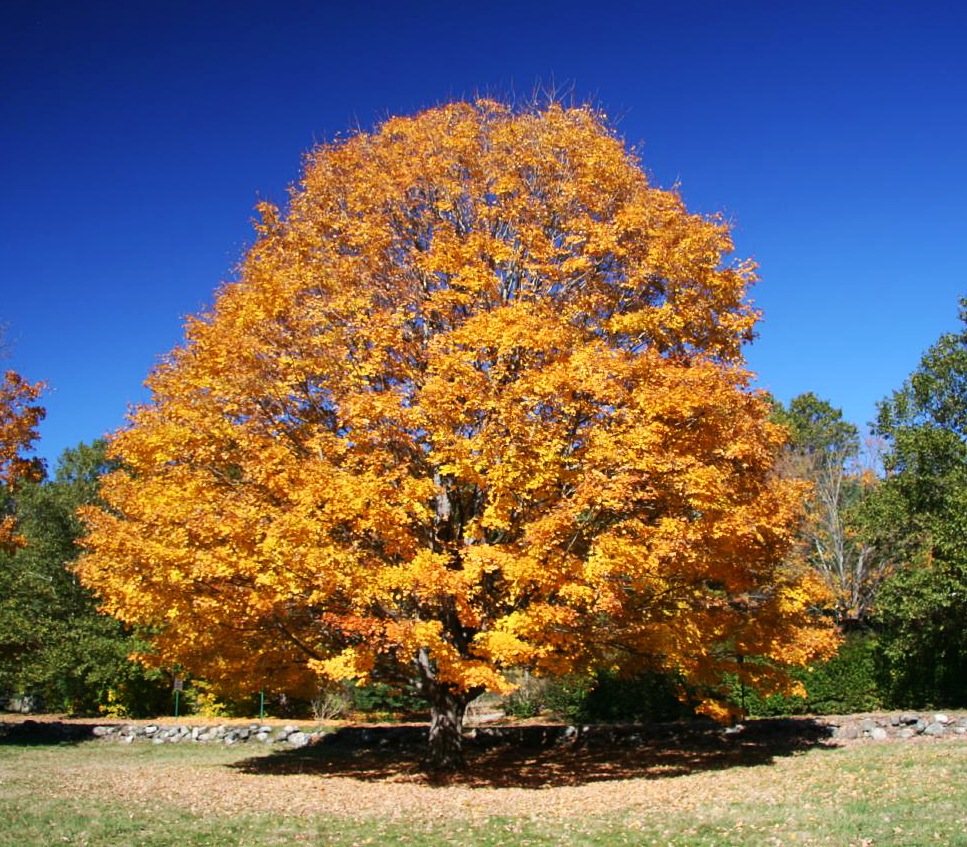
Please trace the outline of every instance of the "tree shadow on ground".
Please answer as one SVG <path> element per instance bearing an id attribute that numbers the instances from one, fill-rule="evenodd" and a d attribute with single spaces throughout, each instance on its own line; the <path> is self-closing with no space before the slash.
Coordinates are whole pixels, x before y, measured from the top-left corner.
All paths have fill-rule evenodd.
<path id="1" fill-rule="evenodd" d="M 59 721 L 37 721 L 28 719 L 22 721 L 0 722 L 0 745 L 33 746 L 48 746 L 64 744 L 74 744 L 93 739 L 96 724 L 76 723 L 63 723 Z"/>
<path id="2" fill-rule="evenodd" d="M 815 748 L 830 747 L 831 728 L 811 719 L 765 719 L 748 722 L 740 731 L 726 731 L 712 723 L 690 722 L 657 725 L 569 727 L 551 726 L 495 727 L 472 731 L 465 740 L 466 768 L 462 772 L 445 775 L 426 774 L 423 765 L 428 735 L 424 727 L 348 727 L 326 736 L 308 747 L 247 759 L 228 766 L 247 773 L 271 775 L 308 774 L 371 781 L 388 781 L 432 785 L 458 785 L 483 788 L 510 787 L 540 789 L 628 779 L 658 779 L 706 771 L 771 764 L 777 759 Z"/>

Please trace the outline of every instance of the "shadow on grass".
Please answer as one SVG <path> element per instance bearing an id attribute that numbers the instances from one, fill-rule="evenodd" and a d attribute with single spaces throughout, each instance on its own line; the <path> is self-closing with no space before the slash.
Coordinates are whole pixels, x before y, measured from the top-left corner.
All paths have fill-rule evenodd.
<path id="1" fill-rule="evenodd" d="M 465 739 L 466 770 L 443 776 L 427 774 L 421 767 L 427 744 L 427 729 L 415 727 L 348 727 L 328 735 L 309 747 L 275 752 L 228 765 L 245 773 L 272 775 L 299 774 L 346 777 L 366 781 L 401 781 L 432 785 L 459 785 L 484 788 L 512 787 L 538 789 L 637 778 L 657 779 L 700 772 L 769 764 L 777 758 L 829 745 L 830 728 L 811 719 L 763 719 L 748 722 L 743 729 L 731 733 L 712 723 L 696 722 L 657 725 L 568 727 L 550 726 L 492 727 L 471 731 Z"/>
<path id="2" fill-rule="evenodd" d="M 6 722 L 0 721 L 0 745 L 33 746 L 48 746 L 64 744 L 74 744 L 93 739 L 96 723 L 63 723 L 59 721 L 38 721 L 27 719 L 28 720 Z"/>

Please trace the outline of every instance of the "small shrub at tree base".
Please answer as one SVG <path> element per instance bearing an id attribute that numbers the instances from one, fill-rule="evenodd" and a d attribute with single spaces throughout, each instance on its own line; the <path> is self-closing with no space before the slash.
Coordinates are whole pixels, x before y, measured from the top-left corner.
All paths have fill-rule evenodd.
<path id="1" fill-rule="evenodd" d="M 503 708 L 509 716 L 519 718 L 534 717 L 546 710 L 562 719 L 577 722 L 659 722 L 694 717 L 696 713 L 691 706 L 679 700 L 679 682 L 670 675 L 657 672 L 646 672 L 624 677 L 615 671 L 601 671 L 594 675 L 568 675 L 563 677 L 546 679 L 527 676 L 522 679 L 517 690 L 503 701 Z"/>
<path id="2" fill-rule="evenodd" d="M 672 721 L 695 716 L 695 710 L 679 699 L 680 683 L 672 675 L 655 672 L 648 672 L 626 677 L 611 671 L 598 673 L 593 686 L 588 692 L 582 704 L 580 715 L 582 720 L 598 722 L 651 722 Z"/>
<path id="3" fill-rule="evenodd" d="M 595 677 L 574 674 L 550 681 L 545 690 L 544 699 L 545 707 L 551 712 L 565 720 L 577 722 L 583 720 L 585 715 L 585 702 L 595 683 Z"/>
<path id="4" fill-rule="evenodd" d="M 343 717 L 351 708 L 353 704 L 353 696 L 349 686 L 344 683 L 332 683 L 321 685 L 316 695 L 311 701 L 313 716 L 316 721 L 334 720 Z"/>
<path id="5" fill-rule="evenodd" d="M 514 692 L 504 699 L 503 708 L 506 714 L 511 717 L 526 719 L 539 715 L 546 705 L 548 692 L 555 684 L 554 680 L 536 677 L 527 672 L 521 672 L 514 681 L 518 687 Z"/>
<path id="6" fill-rule="evenodd" d="M 398 715 L 415 713 L 426 709 L 426 700 L 417 695 L 411 686 L 394 686 L 384 683 L 368 683 L 363 685 L 350 685 L 348 689 L 351 699 L 351 706 L 353 710 L 373 715 Z"/>

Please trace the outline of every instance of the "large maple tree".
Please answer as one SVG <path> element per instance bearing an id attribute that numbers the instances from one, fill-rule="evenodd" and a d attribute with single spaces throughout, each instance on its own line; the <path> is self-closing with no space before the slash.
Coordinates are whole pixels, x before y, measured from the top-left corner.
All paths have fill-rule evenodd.
<path id="1" fill-rule="evenodd" d="M 742 349 L 758 317 L 746 298 L 754 266 L 728 259 L 733 247 L 725 222 L 689 213 L 676 193 L 652 188 L 639 163 L 596 110 L 555 105 L 519 111 L 490 101 L 446 105 L 316 149 L 284 212 L 262 203 L 258 237 L 234 282 L 222 287 L 210 312 L 188 322 L 185 341 L 149 379 L 153 397 L 113 439 L 112 455 L 124 464 L 102 486 L 107 508 L 87 511 L 90 533 L 78 573 L 101 594 L 110 613 L 152 630 L 159 662 L 176 663 L 223 686 L 304 690 L 321 678 L 413 680 L 431 705 L 430 765 L 446 769 L 460 764 L 460 731 L 466 704 L 484 690 L 509 691 L 508 668 L 552 675 L 603 664 L 671 669 L 703 691 L 732 669 L 767 683 L 783 663 L 801 663 L 830 648 L 832 632 L 810 612 L 821 589 L 810 571 L 785 564 L 801 501 L 801 489 L 773 472 L 783 436 L 743 367 Z M 770 661 L 738 664 L 743 655 Z"/>

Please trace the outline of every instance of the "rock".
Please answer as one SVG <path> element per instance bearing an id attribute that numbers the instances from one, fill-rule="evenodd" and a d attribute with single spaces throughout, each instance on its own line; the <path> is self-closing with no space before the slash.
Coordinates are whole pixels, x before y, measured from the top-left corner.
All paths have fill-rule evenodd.
<path id="1" fill-rule="evenodd" d="M 919 719 L 919 715 L 912 713 L 903 713 L 900 717 L 900 723 L 909 725 L 917 723 Z"/>
<path id="2" fill-rule="evenodd" d="M 914 730 L 908 727 L 906 727 L 899 730 L 896 737 L 903 739 L 908 739 L 913 737 L 917 734 Z"/>
<path id="3" fill-rule="evenodd" d="M 946 728 L 944 724 L 940 722 L 934 721 L 926 726 L 923 731 L 923 735 L 933 736 L 937 737 L 946 734 Z"/>
<path id="4" fill-rule="evenodd" d="M 901 717 L 898 715 L 892 715 L 890 719 L 891 726 L 895 727 L 901 725 Z"/>
<path id="5" fill-rule="evenodd" d="M 307 746 L 311 741 L 310 735 L 300 731 L 296 731 L 287 736 L 287 742 L 291 747 L 300 748 Z"/>
<path id="6" fill-rule="evenodd" d="M 884 740 L 888 738 L 888 733 L 886 729 L 882 727 L 877 726 L 871 731 L 870 735 L 872 739 L 879 740 Z"/>
<path id="7" fill-rule="evenodd" d="M 848 724 L 836 728 L 832 737 L 848 740 L 855 739 L 860 736 L 860 728 L 854 724 Z"/>
<path id="8" fill-rule="evenodd" d="M 860 729 L 865 733 L 869 733 L 877 727 L 877 723 L 873 719 L 865 718 L 860 723 Z"/>
<path id="9" fill-rule="evenodd" d="M 148 725 L 143 728 L 142 732 L 145 736 L 150 737 L 157 733 L 160 728 L 156 725 Z"/>
<path id="10" fill-rule="evenodd" d="M 934 715 L 934 722 L 946 725 L 951 722 L 949 717 L 945 714 L 939 713 Z"/>
<path id="11" fill-rule="evenodd" d="M 116 733 L 116 728 L 108 726 L 95 726 L 92 730 L 92 734 L 96 737 L 105 737 Z"/>

